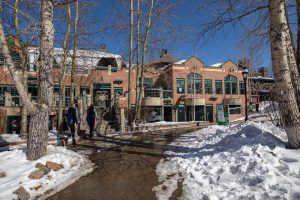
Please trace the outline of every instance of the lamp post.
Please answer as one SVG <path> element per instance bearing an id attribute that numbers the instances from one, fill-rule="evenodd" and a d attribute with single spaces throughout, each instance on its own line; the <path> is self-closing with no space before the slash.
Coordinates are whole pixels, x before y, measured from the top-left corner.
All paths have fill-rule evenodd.
<path id="1" fill-rule="evenodd" d="M 249 72 L 247 68 L 244 68 L 244 70 L 242 72 L 243 77 L 245 86 L 245 123 L 248 119 L 248 115 L 247 104 L 247 80 Z"/>

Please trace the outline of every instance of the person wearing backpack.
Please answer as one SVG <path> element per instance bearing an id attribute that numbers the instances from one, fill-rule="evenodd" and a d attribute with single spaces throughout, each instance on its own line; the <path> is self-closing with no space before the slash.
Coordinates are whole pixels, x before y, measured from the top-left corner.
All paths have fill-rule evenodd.
<path id="1" fill-rule="evenodd" d="M 90 129 L 90 132 L 89 137 L 91 138 L 93 137 L 93 133 L 96 120 L 96 112 L 92 103 L 89 108 L 87 110 L 87 115 L 86 120 Z"/>
<path id="2" fill-rule="evenodd" d="M 72 140 L 72 144 L 74 145 L 76 144 L 75 137 L 75 123 L 78 124 L 76 113 L 76 110 L 74 105 L 70 106 L 72 107 L 69 107 L 67 114 L 67 123 L 71 131 Z"/>

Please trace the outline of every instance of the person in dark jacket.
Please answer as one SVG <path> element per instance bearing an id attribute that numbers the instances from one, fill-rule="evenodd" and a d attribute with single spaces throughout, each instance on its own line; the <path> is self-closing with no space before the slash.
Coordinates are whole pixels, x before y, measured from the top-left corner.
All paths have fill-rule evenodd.
<path id="1" fill-rule="evenodd" d="M 90 134 L 89 136 L 90 138 L 93 137 L 93 133 L 96 119 L 96 112 L 92 103 L 89 108 L 87 110 L 87 118 L 86 118 L 88 125 L 90 129 Z"/>
<path id="2" fill-rule="evenodd" d="M 75 137 L 75 123 L 78 124 L 76 113 L 76 110 L 74 106 L 70 106 L 72 107 L 69 107 L 67 114 L 67 123 L 71 131 L 72 140 L 72 144 L 76 144 Z"/>

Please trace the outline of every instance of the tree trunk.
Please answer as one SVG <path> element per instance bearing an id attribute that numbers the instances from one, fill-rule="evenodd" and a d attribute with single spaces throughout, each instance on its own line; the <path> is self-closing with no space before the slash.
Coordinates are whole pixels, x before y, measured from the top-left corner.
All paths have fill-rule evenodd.
<path id="1" fill-rule="evenodd" d="M 48 135 L 49 115 L 49 110 L 47 107 L 43 107 L 39 105 L 38 104 L 37 112 L 31 115 L 29 130 L 29 135 L 27 145 L 27 159 L 30 160 L 36 160 L 47 154 L 47 141 Z"/>
<path id="2" fill-rule="evenodd" d="M 136 122 L 137 116 L 137 108 L 141 105 L 138 105 L 139 88 L 140 78 L 140 68 L 139 64 L 140 44 L 140 0 L 137 0 L 137 14 L 136 31 L 136 40 L 137 44 L 136 45 L 136 96 L 135 101 L 136 103 L 134 115 L 133 122 Z"/>
<path id="3" fill-rule="evenodd" d="M 288 52 L 287 55 L 288 55 L 289 67 L 292 81 L 295 92 L 298 108 L 300 105 L 300 82 L 299 71 L 297 66 L 295 49 L 294 45 L 292 32 L 290 28 L 289 18 L 288 17 L 287 9 L 285 6 L 285 13 L 286 17 L 285 18 L 286 23 L 284 24 L 288 25 L 286 27 L 287 30 L 286 39 L 287 46 L 286 47 Z"/>
<path id="4" fill-rule="evenodd" d="M 132 123 L 131 106 L 131 79 L 133 55 L 133 0 L 130 0 L 130 28 L 129 45 L 129 65 L 128 82 L 128 117 L 128 125 L 131 125 Z"/>
<path id="5" fill-rule="evenodd" d="M 299 73 L 300 71 L 300 0 L 298 0 L 296 1 L 297 7 L 297 50 L 296 57 L 298 69 Z"/>
<path id="6" fill-rule="evenodd" d="M 19 27 L 19 23 L 18 16 L 19 12 L 20 0 L 16 0 L 14 4 L 14 24 L 16 35 L 16 39 L 17 39 L 20 46 L 20 48 L 22 52 L 21 60 L 22 74 L 22 82 L 27 93 L 28 84 L 27 86 L 27 52 L 23 44 Z M 27 129 L 27 110 L 25 105 L 22 105 L 21 110 L 21 138 L 26 139 L 28 138 Z"/>
<path id="7" fill-rule="evenodd" d="M 38 104 L 32 103 L 28 97 L 27 89 L 24 86 L 21 80 L 20 73 L 16 68 L 12 60 L 6 41 L 2 24 L 0 20 L 0 39 L 2 52 L 5 60 L 6 65 L 15 83 L 17 89 L 22 101 L 23 105 L 25 105 L 31 117 L 28 140 L 27 143 L 27 159 L 32 160 L 38 159 L 46 154 L 47 142 L 49 119 L 49 115 L 53 98 L 53 89 L 52 74 L 54 53 L 53 52 L 54 29 L 53 22 L 53 0 L 42 0 L 41 7 L 41 37 L 39 66 L 38 81 L 39 88 L 38 91 Z"/>
<path id="8" fill-rule="evenodd" d="M 78 0 L 75 1 L 76 5 L 76 13 L 74 25 L 74 32 L 73 49 L 72 62 L 71 79 L 71 93 L 70 100 L 71 106 L 74 102 L 74 98 L 75 84 L 76 65 L 77 66 L 76 60 L 77 44 L 77 35 L 78 17 Z"/>
<path id="9" fill-rule="evenodd" d="M 151 0 L 151 5 L 148 13 L 147 22 L 146 33 L 143 41 L 142 58 L 142 63 L 140 71 L 141 71 L 140 80 L 138 101 L 137 105 L 139 105 L 137 108 L 137 119 L 140 119 L 141 115 L 141 107 L 142 95 L 144 91 L 144 74 L 145 62 L 146 54 L 148 39 L 149 34 L 151 26 L 151 19 L 152 13 L 154 6 L 154 0 Z"/>
<path id="10" fill-rule="evenodd" d="M 66 33 L 64 37 L 63 48 L 63 54 L 64 52 L 63 58 L 63 62 L 61 67 L 61 71 L 59 83 L 60 88 L 59 93 L 59 97 L 58 116 L 58 125 L 61 127 L 63 120 L 63 112 L 65 105 L 65 87 L 64 82 L 66 67 L 67 56 L 68 50 L 68 41 L 71 29 L 71 9 L 70 0 L 68 0 L 68 13 L 67 18 L 68 28 Z M 59 127 L 59 131 L 62 131 L 61 128 L 60 129 Z"/>
<path id="11" fill-rule="evenodd" d="M 41 157 L 46 155 L 47 151 L 47 140 L 49 125 L 49 115 L 51 111 L 51 107 L 53 99 L 53 87 L 52 74 L 54 54 L 53 44 L 54 38 L 53 13 L 53 0 L 42 0 L 41 9 L 41 34 L 40 55 L 39 64 L 38 83 L 39 87 L 38 94 L 38 105 L 36 106 L 36 110 L 31 116 L 31 121 L 29 131 L 29 138 L 27 144 L 28 148 L 27 157 L 30 160 L 35 160 Z"/>
<path id="12" fill-rule="evenodd" d="M 281 0 L 269 0 L 270 29 L 269 33 L 270 37 L 271 50 L 273 71 L 274 71 L 275 87 L 275 91 L 279 101 L 278 101 L 281 113 L 283 116 L 284 124 L 287 134 L 290 146 L 293 148 L 300 148 L 300 122 L 299 124 L 300 115 L 292 80 L 290 68 L 289 64 L 291 63 L 289 60 L 292 56 L 288 46 L 289 35 L 289 31 L 285 11 L 285 1 Z"/>

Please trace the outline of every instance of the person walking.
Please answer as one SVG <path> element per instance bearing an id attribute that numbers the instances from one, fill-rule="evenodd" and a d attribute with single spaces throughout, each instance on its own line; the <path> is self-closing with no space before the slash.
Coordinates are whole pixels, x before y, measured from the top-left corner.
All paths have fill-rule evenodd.
<path id="1" fill-rule="evenodd" d="M 86 118 L 88 125 L 90 129 L 90 132 L 89 137 L 91 138 L 93 137 L 93 133 L 96 120 L 96 112 L 92 103 L 87 110 L 87 118 Z"/>
<path id="2" fill-rule="evenodd" d="M 72 144 L 74 145 L 76 144 L 75 137 L 75 123 L 78 124 L 76 112 L 75 105 L 71 105 L 73 106 L 69 107 L 67 114 L 67 123 L 71 131 L 72 140 Z"/>

